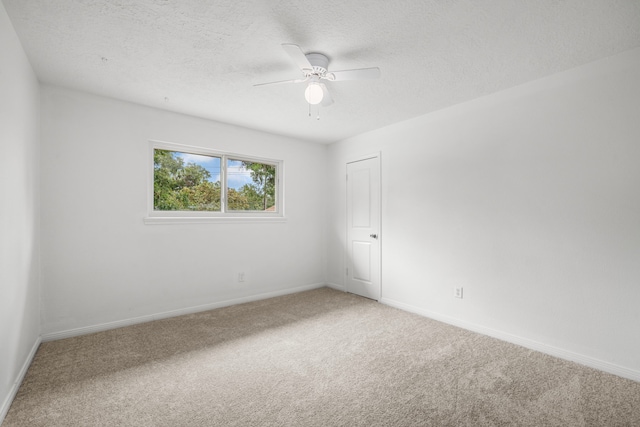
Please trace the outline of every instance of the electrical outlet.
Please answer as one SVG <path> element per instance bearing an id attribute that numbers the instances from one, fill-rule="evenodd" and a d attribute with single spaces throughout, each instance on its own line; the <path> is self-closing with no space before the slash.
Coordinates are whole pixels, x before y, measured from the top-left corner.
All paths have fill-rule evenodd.
<path id="1" fill-rule="evenodd" d="M 463 297 L 463 288 L 461 287 L 455 287 L 454 290 L 454 297 L 462 299 Z"/>
<path id="2" fill-rule="evenodd" d="M 244 282 L 245 280 L 245 273 L 243 272 L 239 272 L 237 277 L 237 281 L 240 282 Z"/>

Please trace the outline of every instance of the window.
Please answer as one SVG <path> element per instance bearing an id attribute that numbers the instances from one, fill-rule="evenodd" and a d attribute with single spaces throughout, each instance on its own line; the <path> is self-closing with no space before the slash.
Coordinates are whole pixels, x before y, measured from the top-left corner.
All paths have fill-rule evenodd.
<path id="1" fill-rule="evenodd" d="M 149 216 L 144 222 L 156 222 L 159 217 L 174 223 L 176 219 L 205 218 L 221 219 L 283 218 L 282 192 L 280 178 L 282 171 L 282 161 L 263 159 L 199 148 L 166 143 L 151 142 L 152 168 L 149 201 Z"/>
<path id="2" fill-rule="evenodd" d="M 228 158 L 226 170 L 227 182 L 227 206 L 229 211 L 251 211 L 272 212 L 276 210 L 276 165 L 238 159 Z"/>
<path id="3" fill-rule="evenodd" d="M 220 157 L 209 156 L 178 151 L 173 151 L 155 148 L 153 156 L 154 169 L 153 190 L 154 211 L 204 211 L 221 212 L 221 188 L 220 183 L 221 161 Z"/>

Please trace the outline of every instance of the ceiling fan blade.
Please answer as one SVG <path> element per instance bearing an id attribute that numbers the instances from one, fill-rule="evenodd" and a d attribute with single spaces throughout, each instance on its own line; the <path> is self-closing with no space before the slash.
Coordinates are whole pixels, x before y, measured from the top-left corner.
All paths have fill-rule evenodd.
<path id="1" fill-rule="evenodd" d="M 376 79 L 380 77 L 381 73 L 379 67 L 372 67 L 374 68 L 355 69 L 349 70 L 333 71 L 327 74 L 327 79 L 331 81 L 356 80 L 363 79 Z"/>
<path id="2" fill-rule="evenodd" d="M 309 78 L 306 78 L 302 79 L 296 79 L 280 81 L 271 82 L 256 84 L 252 85 L 255 87 L 259 86 L 274 85 L 290 83 L 300 83 L 305 82 L 309 80 Z"/>
<path id="3" fill-rule="evenodd" d="M 335 102 L 334 101 L 332 97 L 325 84 L 321 83 L 320 85 L 322 89 L 323 93 L 323 97 L 321 102 L 321 106 L 326 107 L 331 105 Z"/>
<path id="4" fill-rule="evenodd" d="M 312 71 L 313 68 L 309 61 L 299 46 L 294 44 L 286 44 L 285 42 L 282 46 L 296 64 L 303 72 L 306 76 L 306 71 Z"/>

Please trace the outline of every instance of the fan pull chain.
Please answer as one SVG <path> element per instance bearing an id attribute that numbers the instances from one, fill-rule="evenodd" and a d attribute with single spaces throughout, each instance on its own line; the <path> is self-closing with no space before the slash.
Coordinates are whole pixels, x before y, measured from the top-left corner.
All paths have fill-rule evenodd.
<path id="1" fill-rule="evenodd" d="M 320 120 L 320 108 L 318 104 L 316 112 L 317 110 L 316 120 Z M 308 112 L 308 116 L 311 117 L 312 117 L 312 108 L 311 104 L 308 104 L 309 109 Z"/>

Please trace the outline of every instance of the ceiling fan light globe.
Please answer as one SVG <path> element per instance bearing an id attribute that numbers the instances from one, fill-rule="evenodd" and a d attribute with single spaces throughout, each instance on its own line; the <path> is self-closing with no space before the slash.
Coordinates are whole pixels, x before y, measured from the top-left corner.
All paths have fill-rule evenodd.
<path id="1" fill-rule="evenodd" d="M 323 90 L 321 86 L 316 82 L 310 82 L 305 91 L 305 98 L 308 103 L 312 105 L 316 105 L 322 102 L 323 96 Z"/>

